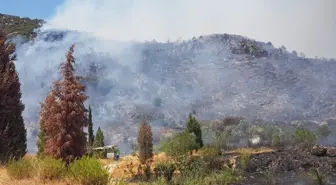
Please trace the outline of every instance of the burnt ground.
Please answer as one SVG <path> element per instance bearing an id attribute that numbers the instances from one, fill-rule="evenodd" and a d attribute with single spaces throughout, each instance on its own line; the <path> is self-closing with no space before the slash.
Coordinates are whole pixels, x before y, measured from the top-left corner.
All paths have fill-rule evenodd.
<path id="1" fill-rule="evenodd" d="M 329 185 L 336 184 L 336 157 L 323 156 L 319 156 L 313 155 L 310 151 L 306 150 L 294 149 L 283 149 L 277 151 L 255 154 L 251 154 L 248 162 L 246 168 L 246 177 L 243 184 L 248 184 L 252 185 L 257 184 L 273 184 L 269 181 L 278 181 L 274 184 L 297 184 L 303 185 L 316 184 L 312 180 L 308 178 L 307 174 L 317 168 L 322 174 L 326 175 L 327 183 Z"/>

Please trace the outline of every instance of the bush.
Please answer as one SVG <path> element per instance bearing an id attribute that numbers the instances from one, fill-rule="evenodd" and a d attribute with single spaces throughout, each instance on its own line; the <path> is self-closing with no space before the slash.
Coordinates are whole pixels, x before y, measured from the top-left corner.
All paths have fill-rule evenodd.
<path id="1" fill-rule="evenodd" d="M 22 158 L 18 160 L 10 160 L 7 165 L 7 173 L 11 178 L 15 179 L 19 179 L 30 178 L 34 176 L 36 172 L 36 167 L 35 169 L 34 161 L 31 160 L 33 159 L 28 159 Z"/>
<path id="2" fill-rule="evenodd" d="M 175 165 L 168 163 L 160 163 L 156 164 L 156 165 L 154 169 L 154 173 L 156 178 L 164 177 L 166 180 L 166 181 L 170 182 L 173 176 L 173 174 L 176 168 Z"/>
<path id="3" fill-rule="evenodd" d="M 184 132 L 179 134 L 175 137 L 171 139 L 169 139 L 165 142 L 163 144 L 161 148 L 161 150 L 165 152 L 168 156 L 178 156 L 187 154 L 189 152 L 198 147 L 198 145 L 196 142 L 195 136 L 192 134 Z"/>
<path id="4" fill-rule="evenodd" d="M 66 171 L 66 167 L 64 162 L 60 159 L 56 159 L 49 157 L 44 157 L 46 158 L 42 158 L 39 162 L 39 174 L 41 179 L 44 180 L 51 180 L 60 179 L 65 175 L 64 172 Z"/>
<path id="5" fill-rule="evenodd" d="M 110 181 L 110 177 L 108 172 L 100 163 L 100 162 L 93 158 L 88 157 L 84 157 L 80 159 L 73 162 L 69 169 L 69 175 L 71 179 L 72 179 L 74 183 L 78 183 L 82 185 L 107 185 Z"/>
<path id="6" fill-rule="evenodd" d="M 311 131 L 307 129 L 303 128 L 300 128 L 296 129 L 294 136 L 295 141 L 299 143 L 303 143 L 307 146 L 309 147 L 312 146 L 317 138 L 315 134 Z"/>
<path id="7" fill-rule="evenodd" d="M 216 185 L 226 185 L 234 183 L 237 183 L 241 181 L 242 179 L 242 177 L 239 171 L 233 169 L 227 168 L 225 168 L 225 169 L 218 173 L 216 173 L 206 178 L 205 179 L 205 183 L 203 184 Z"/>
<path id="8" fill-rule="evenodd" d="M 330 134 L 332 132 L 329 128 L 328 123 L 324 122 L 325 123 L 320 124 L 317 132 L 319 136 L 323 138 L 327 138 Z"/>

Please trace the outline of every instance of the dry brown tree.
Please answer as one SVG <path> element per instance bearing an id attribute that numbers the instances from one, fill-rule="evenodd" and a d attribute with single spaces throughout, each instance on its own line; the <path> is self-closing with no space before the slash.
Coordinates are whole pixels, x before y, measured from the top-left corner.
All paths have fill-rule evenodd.
<path id="1" fill-rule="evenodd" d="M 86 151 L 86 134 L 83 129 L 87 125 L 88 121 L 87 112 L 89 111 L 85 108 L 84 103 L 88 97 L 85 93 L 85 86 L 81 84 L 75 73 L 74 67 L 75 59 L 73 55 L 74 51 L 74 45 L 72 45 L 66 55 L 66 61 L 60 65 L 60 73 L 64 79 L 55 81 L 51 91 L 46 98 L 44 104 L 42 102 L 40 116 L 41 128 L 45 135 L 45 145 L 44 154 L 56 158 L 60 158 L 68 164 L 74 160 L 84 155 Z"/>
<path id="2" fill-rule="evenodd" d="M 145 164 L 147 161 L 148 160 L 153 158 L 153 138 L 151 126 L 145 121 L 144 121 L 140 123 L 138 133 L 138 137 L 139 155 L 139 159 L 141 163 L 141 164 Z"/>
<path id="3" fill-rule="evenodd" d="M 7 162 L 9 158 L 18 159 L 22 157 L 26 154 L 27 144 L 26 131 L 23 120 L 22 113 L 24 109 L 24 105 L 21 101 L 21 90 L 20 92 L 21 85 L 18 75 L 16 71 L 14 62 L 16 59 L 15 51 L 16 49 L 16 45 L 7 40 L 6 36 L 4 31 L 0 30 L 0 136 L 2 144 L 0 154 L 0 162 Z"/>

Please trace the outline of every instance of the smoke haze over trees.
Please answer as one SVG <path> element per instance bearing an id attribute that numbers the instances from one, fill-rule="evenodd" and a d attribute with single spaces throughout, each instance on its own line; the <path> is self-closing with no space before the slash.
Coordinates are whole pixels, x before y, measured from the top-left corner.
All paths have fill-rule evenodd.
<path id="1" fill-rule="evenodd" d="M 280 120 L 288 121 L 295 119 L 322 120 L 335 118 L 336 109 L 334 105 L 336 88 L 335 75 L 336 63 L 327 59 L 315 59 L 302 57 L 300 51 L 294 52 L 283 47 L 278 49 L 272 43 L 260 42 L 237 35 L 221 34 L 211 34 L 199 36 L 203 33 L 195 34 L 195 38 L 187 37 L 184 41 L 173 38 L 169 41 L 126 41 L 112 40 L 122 33 L 132 35 L 124 30 L 135 30 L 129 27 L 116 24 L 108 24 L 109 20 L 103 19 L 105 14 L 111 15 L 103 8 L 100 15 L 93 16 L 82 25 L 74 24 L 74 29 L 92 32 L 71 31 L 58 24 L 65 20 L 69 23 L 84 16 L 80 11 L 71 11 L 76 0 L 71 2 L 49 22 L 55 26 L 43 26 L 33 41 L 21 42 L 20 38 L 16 38 L 18 59 L 16 65 L 22 84 L 23 102 L 26 106 L 24 113 L 24 118 L 29 131 L 30 151 L 36 151 L 35 147 L 38 124 L 39 102 L 45 98 L 50 90 L 52 82 L 60 77 L 56 70 L 69 45 L 76 43 L 76 75 L 86 76 L 82 81 L 86 84 L 89 98 L 86 105 L 90 104 L 94 107 L 92 111 L 94 126 L 94 130 L 101 127 L 109 144 L 129 142 L 131 137 L 136 137 L 137 124 L 144 118 L 148 119 L 152 127 L 154 140 L 159 133 L 160 127 L 167 126 L 174 122 L 177 127 L 184 126 L 189 112 L 194 110 L 198 120 L 221 119 L 228 115 L 242 116 L 253 119 Z M 137 36 L 151 36 L 149 40 L 156 39 L 162 32 L 154 29 L 144 35 L 139 31 Z M 108 31 L 109 37 L 100 32 L 103 24 Z M 100 11 L 93 11 L 91 6 L 83 6 L 90 1 L 86 1 L 82 7 L 88 8 L 93 14 Z M 200 21 L 194 28 L 204 27 Z M 146 26 L 142 25 L 143 29 L 150 30 Z M 279 33 L 284 37 L 288 33 Z M 118 132 L 124 134 L 119 137 Z M 228 33 L 237 33 L 229 30 Z M 183 12 L 183 8 L 178 11 Z M 106 7 L 112 4 L 108 3 Z"/>

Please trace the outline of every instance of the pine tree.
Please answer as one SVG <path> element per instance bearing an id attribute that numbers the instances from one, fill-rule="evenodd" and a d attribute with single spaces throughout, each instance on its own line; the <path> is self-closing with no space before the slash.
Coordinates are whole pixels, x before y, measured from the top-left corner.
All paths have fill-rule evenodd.
<path id="1" fill-rule="evenodd" d="M 93 145 L 94 141 L 93 127 L 92 114 L 92 110 L 90 105 L 89 108 L 89 115 L 88 130 L 88 142 L 90 147 Z"/>
<path id="2" fill-rule="evenodd" d="M 99 127 L 96 134 L 93 146 L 96 147 L 103 147 L 105 146 L 104 141 L 104 136 L 102 131 L 100 127 Z"/>
<path id="3" fill-rule="evenodd" d="M 41 128 L 45 135 L 45 141 L 44 154 L 64 161 L 68 164 L 77 158 L 83 156 L 86 152 L 86 145 L 87 143 L 86 134 L 83 129 L 88 124 L 87 111 L 84 105 L 84 103 L 88 97 L 85 94 L 85 86 L 80 83 L 78 78 L 74 75 L 75 71 L 73 65 L 75 63 L 75 59 L 73 55 L 74 51 L 74 45 L 72 45 L 66 55 L 66 61 L 60 65 L 60 73 L 64 79 L 53 82 L 53 88 L 46 98 L 45 101 L 42 105 L 40 116 L 41 116 Z"/>
<path id="4" fill-rule="evenodd" d="M 145 121 L 144 121 L 140 123 L 138 133 L 138 137 L 139 155 L 139 159 L 142 164 L 145 164 L 147 160 L 151 159 L 153 156 L 153 138 L 151 126 Z"/>
<path id="5" fill-rule="evenodd" d="M 100 147 L 104 147 L 105 145 L 104 140 L 104 136 L 102 131 L 99 126 L 97 131 L 93 145 L 95 148 Z M 105 150 L 96 151 L 94 152 L 95 156 L 99 157 L 100 158 L 106 158 L 107 156 L 107 150 L 103 149 Z"/>
<path id="6" fill-rule="evenodd" d="M 196 142 L 199 146 L 200 148 L 203 147 L 202 132 L 201 128 L 199 123 L 194 116 L 191 115 L 193 114 L 189 114 L 189 117 L 187 121 L 187 127 L 186 131 L 190 133 L 193 133 L 196 137 Z M 199 148 L 194 148 L 197 149 Z"/>
<path id="7" fill-rule="evenodd" d="M 19 77 L 16 71 L 14 62 L 16 59 L 15 51 L 16 49 L 15 44 L 8 41 L 4 32 L 0 29 L 0 137 L 2 141 L 1 153 L 0 154 L 2 162 L 7 162 L 9 158 L 19 159 L 25 155 L 27 151 L 27 143 L 26 131 L 23 120 L 22 113 L 24 109 L 24 105 L 21 101 L 21 94 L 20 90 L 21 84 L 19 80 Z"/>

